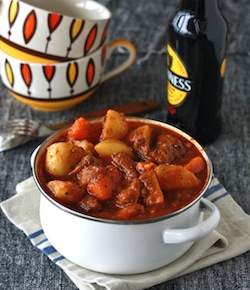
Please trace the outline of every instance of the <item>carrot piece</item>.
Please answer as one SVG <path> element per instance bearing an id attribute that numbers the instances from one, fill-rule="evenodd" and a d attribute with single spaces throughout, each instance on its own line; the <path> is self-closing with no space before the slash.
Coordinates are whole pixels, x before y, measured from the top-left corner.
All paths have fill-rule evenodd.
<path id="1" fill-rule="evenodd" d="M 105 175 L 100 178 L 96 178 L 91 181 L 90 182 L 87 186 L 87 191 L 88 189 L 89 194 L 95 197 L 100 200 L 104 200 L 103 201 L 111 199 L 114 195 L 117 189 L 117 187 L 119 183 L 122 176 L 122 174 L 118 169 L 113 166 L 109 166 L 111 167 L 107 167 L 107 171 Z"/>
<path id="2" fill-rule="evenodd" d="M 204 159 L 199 156 L 193 158 L 183 167 L 186 169 L 194 173 L 198 173 L 202 171 L 205 167 L 205 163 Z"/>
<path id="3" fill-rule="evenodd" d="M 136 218 L 137 218 L 144 215 L 142 214 L 145 214 L 145 209 L 143 205 L 136 203 L 137 204 L 132 204 L 120 209 L 118 209 L 117 214 L 118 219 L 125 220 Z"/>
<path id="4" fill-rule="evenodd" d="M 91 142 L 96 143 L 99 141 L 100 134 L 101 132 L 96 128 L 86 119 L 82 117 L 78 117 L 80 118 L 76 119 L 72 126 L 69 128 L 68 132 L 68 136 L 67 136 L 69 140 L 87 140 Z"/>

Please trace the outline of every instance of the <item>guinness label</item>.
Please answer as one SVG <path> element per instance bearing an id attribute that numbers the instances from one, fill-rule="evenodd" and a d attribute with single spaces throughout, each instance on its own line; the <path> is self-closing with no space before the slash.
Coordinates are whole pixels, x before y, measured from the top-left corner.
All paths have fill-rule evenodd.
<path id="1" fill-rule="evenodd" d="M 184 101 L 188 93 L 192 91 L 192 82 L 189 78 L 189 76 L 185 66 L 183 62 L 176 52 L 172 49 L 170 45 L 168 45 L 167 48 L 168 53 L 167 57 L 168 73 L 167 71 L 168 77 L 168 100 L 169 104 L 173 106 L 177 106 L 181 105 Z"/>
<path id="2" fill-rule="evenodd" d="M 224 78 L 225 77 L 226 65 L 226 58 L 224 58 L 221 64 L 220 70 L 220 74 L 221 78 Z"/>

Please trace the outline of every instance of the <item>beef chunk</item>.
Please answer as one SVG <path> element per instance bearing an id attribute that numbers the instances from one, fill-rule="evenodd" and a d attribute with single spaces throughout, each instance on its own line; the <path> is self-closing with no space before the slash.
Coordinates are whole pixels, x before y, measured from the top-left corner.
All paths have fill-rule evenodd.
<path id="1" fill-rule="evenodd" d="M 95 197 L 90 195 L 86 195 L 79 203 L 80 208 L 85 212 L 88 213 L 94 213 L 98 212 L 102 209 L 102 205 L 100 201 L 96 198 Z"/>
<path id="2" fill-rule="evenodd" d="M 116 153 L 111 156 L 112 162 L 113 166 L 114 165 L 122 171 L 125 175 L 126 179 L 131 180 L 138 177 L 138 173 L 135 168 L 136 162 L 130 157 L 125 153 Z"/>
<path id="3" fill-rule="evenodd" d="M 186 151 L 186 149 L 182 142 L 177 138 L 173 136 L 168 134 L 162 133 L 163 134 L 158 135 L 156 140 L 156 144 L 154 148 L 150 151 L 150 155 L 149 160 L 158 164 L 163 164 L 161 163 L 169 164 L 176 158 L 180 158 Z"/>
<path id="4" fill-rule="evenodd" d="M 129 186 L 121 191 L 116 197 L 116 205 L 120 207 L 123 207 L 131 204 L 135 204 L 138 202 L 140 195 L 140 191 L 142 187 L 142 184 L 139 179 L 134 179 Z"/>

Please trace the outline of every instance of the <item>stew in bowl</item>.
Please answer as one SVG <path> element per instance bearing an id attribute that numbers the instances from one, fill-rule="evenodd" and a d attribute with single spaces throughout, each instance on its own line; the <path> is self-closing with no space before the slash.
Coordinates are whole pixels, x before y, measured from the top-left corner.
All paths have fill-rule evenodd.
<path id="1" fill-rule="evenodd" d="M 176 213 L 196 200 L 204 190 L 211 175 L 211 166 L 202 153 L 203 149 L 186 138 L 173 129 L 162 125 L 158 122 L 146 122 L 141 118 L 125 118 L 123 114 L 109 109 L 103 120 L 91 122 L 81 117 L 75 120 L 74 124 L 65 130 L 58 133 L 43 152 L 37 166 L 37 177 L 42 188 L 53 200 L 74 211 L 86 215 L 99 218 L 115 220 L 136 220 L 149 219 Z"/>

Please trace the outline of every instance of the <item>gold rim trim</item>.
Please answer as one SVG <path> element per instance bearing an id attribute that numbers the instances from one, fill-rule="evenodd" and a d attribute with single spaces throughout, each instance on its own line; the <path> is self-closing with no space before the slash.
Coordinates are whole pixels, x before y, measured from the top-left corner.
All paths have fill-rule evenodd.
<path id="1" fill-rule="evenodd" d="M 70 108 L 79 103 L 80 103 L 89 97 L 95 92 L 96 88 L 94 88 L 88 92 L 76 97 L 73 97 L 66 100 L 47 100 L 49 101 L 43 100 L 39 100 L 31 99 L 23 97 L 18 94 L 8 90 L 11 95 L 16 99 L 21 102 L 28 105 L 37 110 L 54 112 L 52 111 L 59 111 L 64 110 Z"/>
<path id="2" fill-rule="evenodd" d="M 9 44 L 8 44 L 1 39 L 0 42 L 0 49 L 5 53 L 10 56 L 15 58 L 19 60 L 32 62 L 35 63 L 39 63 L 43 64 L 45 63 L 47 64 L 58 63 L 61 61 L 57 60 L 54 60 L 46 58 L 36 55 L 34 55 L 31 53 L 23 51 L 21 48 L 15 47 Z"/>

